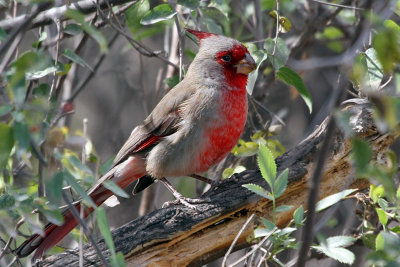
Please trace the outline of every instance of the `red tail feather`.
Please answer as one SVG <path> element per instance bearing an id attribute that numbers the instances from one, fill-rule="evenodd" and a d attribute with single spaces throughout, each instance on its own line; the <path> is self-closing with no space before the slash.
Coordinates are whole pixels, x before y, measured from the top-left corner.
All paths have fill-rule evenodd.
<path id="1" fill-rule="evenodd" d="M 32 260 L 38 259 L 47 252 L 65 237 L 72 229 L 76 227 L 78 223 L 70 210 L 66 209 L 63 214 L 64 224 L 60 226 L 55 225 L 51 223 L 47 224 L 44 231 L 44 237 L 37 234 L 33 235 L 20 246 L 16 250 L 16 252 L 19 257 L 23 257 L 27 256 L 36 250 Z M 121 164 L 115 167 L 99 180 L 101 181 L 112 180 L 121 187 L 124 188 L 128 185 L 146 174 L 145 169 L 145 161 L 140 157 L 135 157 L 131 156 Z M 96 205 L 100 205 L 114 193 L 106 189 L 100 182 L 94 189 L 90 191 L 90 196 Z M 85 208 L 84 217 L 86 217 L 94 210 L 91 206 L 90 208 Z M 78 203 L 74 204 L 76 209 L 79 211 L 82 203 Z"/>

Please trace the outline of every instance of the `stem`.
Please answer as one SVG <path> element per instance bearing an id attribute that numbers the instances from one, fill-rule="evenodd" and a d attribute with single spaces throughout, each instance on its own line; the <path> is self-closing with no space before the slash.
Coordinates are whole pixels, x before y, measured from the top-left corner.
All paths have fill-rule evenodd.
<path id="1" fill-rule="evenodd" d="M 273 200 L 272 198 L 273 206 L 273 222 L 275 226 L 276 224 L 276 200 L 274 194 L 273 196 Z"/>

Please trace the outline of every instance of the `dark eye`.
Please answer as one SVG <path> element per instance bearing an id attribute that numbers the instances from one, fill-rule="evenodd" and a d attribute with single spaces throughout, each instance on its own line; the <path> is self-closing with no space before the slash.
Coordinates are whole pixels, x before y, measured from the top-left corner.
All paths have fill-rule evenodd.
<path id="1" fill-rule="evenodd" d="M 229 62 L 231 60 L 231 56 L 229 55 L 224 55 L 223 57 L 222 55 L 222 60 L 226 62 Z"/>

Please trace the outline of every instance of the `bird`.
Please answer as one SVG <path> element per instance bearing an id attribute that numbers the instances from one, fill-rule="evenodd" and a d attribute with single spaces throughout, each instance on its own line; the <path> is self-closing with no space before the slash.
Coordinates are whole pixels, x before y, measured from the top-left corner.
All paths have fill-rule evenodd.
<path id="1" fill-rule="evenodd" d="M 245 45 L 235 39 L 212 33 L 185 28 L 186 31 L 197 38 L 199 45 L 199 51 L 190 65 L 184 78 L 164 96 L 145 120 L 131 132 L 129 137 L 116 156 L 110 170 L 98 180 L 87 193 L 98 207 L 114 194 L 102 185 L 104 181 L 111 180 L 124 189 L 133 182 L 138 181 L 134 189 L 135 194 L 149 186 L 156 180 L 162 181 L 185 206 L 194 207 L 190 199 L 185 198 L 173 189 L 165 177 L 196 176 L 206 171 L 211 167 L 223 160 L 236 144 L 244 129 L 248 110 L 246 86 L 249 74 L 256 69 L 256 64 Z M 34 234 L 22 243 L 16 250 L 16 254 L 20 257 L 25 257 L 35 251 L 32 261 L 39 259 L 64 238 L 78 224 L 70 209 L 65 209 L 63 213 L 64 223 L 60 225 L 48 223 L 45 227 L 42 235 Z M 95 209 L 87 206 L 84 213 L 85 217 Z M 79 210 L 82 202 L 75 202 L 75 208 Z"/>

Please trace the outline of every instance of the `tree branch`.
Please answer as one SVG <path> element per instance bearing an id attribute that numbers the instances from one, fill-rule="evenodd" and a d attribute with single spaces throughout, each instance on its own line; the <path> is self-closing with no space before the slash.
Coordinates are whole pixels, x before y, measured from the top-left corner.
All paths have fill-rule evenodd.
<path id="1" fill-rule="evenodd" d="M 64 15 L 66 11 L 70 9 L 74 10 L 78 10 L 84 14 L 88 14 L 96 12 L 97 8 L 96 1 L 90 0 L 83 0 L 71 4 L 52 8 L 42 12 L 33 19 L 30 25 L 31 28 L 42 26 L 52 23 L 54 20 L 54 18 L 60 18 L 60 21 L 67 19 Z M 25 15 L 22 15 L 11 19 L 7 19 L 0 21 L 0 27 L 6 31 L 10 31 L 16 27 L 18 27 L 24 22 L 26 17 Z M 98 3 L 101 9 L 108 9 L 109 5 L 113 5 L 114 6 L 123 4 L 132 1 L 128 0 L 99 0 Z"/>
<path id="2" fill-rule="evenodd" d="M 272 205 L 271 201 L 259 197 L 248 190 L 243 188 L 242 184 L 255 183 L 267 188 L 267 184 L 262 178 L 259 171 L 250 170 L 240 174 L 236 174 L 227 180 L 215 181 L 210 190 L 201 196 L 204 202 L 198 205 L 197 211 L 178 205 L 158 210 L 137 219 L 113 231 L 113 236 L 116 249 L 124 254 L 128 266 L 198 266 L 223 256 L 250 215 L 254 213 L 259 216 L 271 218 L 272 212 Z M 289 211 L 278 213 L 276 220 L 278 226 L 284 226 L 291 220 L 293 211 L 300 205 L 305 205 L 307 197 L 307 182 L 310 178 L 310 172 L 316 160 L 316 152 L 325 136 L 328 117 L 310 136 L 276 160 L 279 172 L 289 167 L 289 185 L 283 196 L 278 199 L 277 205 L 294 205 L 293 209 Z M 333 136 L 333 144 L 329 152 L 329 160 L 324 167 L 320 188 L 320 196 L 324 197 L 343 190 L 348 187 L 363 189 L 369 186 L 368 180 L 354 179 L 350 157 L 351 143 L 338 129 Z M 369 142 L 373 149 L 375 160 L 380 157 L 400 134 L 399 132 L 382 134 L 378 132 L 373 121 L 369 102 L 357 99 L 347 102 L 343 107 L 352 115 L 350 122 L 355 134 Z M 77 250 L 70 251 L 52 256 L 41 262 L 38 266 L 75 266 L 79 260 Z M 85 266 L 101 263 L 94 249 L 88 244 L 84 246 Z M 238 249 L 250 246 L 246 239 L 253 231 L 253 227 L 246 227 L 238 239 L 234 249 Z M 103 240 L 99 240 L 98 245 L 106 257 L 110 255 Z M 257 226 L 257 220 L 253 219 L 249 226 Z"/>

